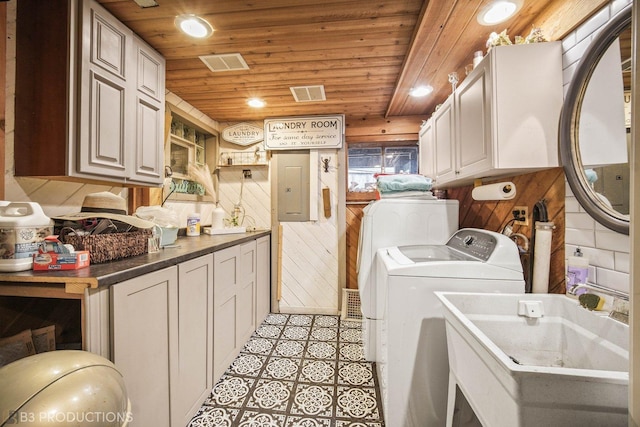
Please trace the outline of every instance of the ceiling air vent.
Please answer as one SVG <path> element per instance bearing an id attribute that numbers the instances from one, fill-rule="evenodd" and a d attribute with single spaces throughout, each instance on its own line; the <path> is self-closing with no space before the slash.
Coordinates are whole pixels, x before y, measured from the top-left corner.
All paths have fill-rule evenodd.
<path id="1" fill-rule="evenodd" d="M 309 86 L 289 87 L 293 95 L 294 99 L 298 102 L 326 101 L 326 99 L 323 85 L 318 85 L 314 86 Z"/>
<path id="2" fill-rule="evenodd" d="M 208 55 L 199 57 L 207 66 L 212 72 L 243 70 L 250 69 L 240 53 L 234 53 L 232 54 Z"/>

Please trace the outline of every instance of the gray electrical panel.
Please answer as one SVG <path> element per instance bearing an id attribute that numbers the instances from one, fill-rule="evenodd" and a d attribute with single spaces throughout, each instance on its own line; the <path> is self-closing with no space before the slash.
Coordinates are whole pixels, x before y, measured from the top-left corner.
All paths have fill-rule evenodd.
<path id="1" fill-rule="evenodd" d="M 302 222 L 309 221 L 310 215 L 309 199 L 310 187 L 310 169 L 309 160 L 310 158 L 308 150 L 298 150 L 294 151 L 279 151 L 277 154 L 277 186 L 278 190 L 277 199 L 277 205 L 278 221 L 283 222 Z"/>

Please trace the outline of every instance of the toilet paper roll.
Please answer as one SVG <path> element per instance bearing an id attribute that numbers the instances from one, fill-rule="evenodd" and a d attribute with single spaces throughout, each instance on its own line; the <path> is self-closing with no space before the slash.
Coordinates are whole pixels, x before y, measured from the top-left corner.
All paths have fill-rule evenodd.
<path id="1" fill-rule="evenodd" d="M 516 194 L 516 187 L 514 183 L 510 182 L 493 183 L 476 187 L 472 191 L 472 196 L 474 200 L 508 200 L 514 198 Z"/>

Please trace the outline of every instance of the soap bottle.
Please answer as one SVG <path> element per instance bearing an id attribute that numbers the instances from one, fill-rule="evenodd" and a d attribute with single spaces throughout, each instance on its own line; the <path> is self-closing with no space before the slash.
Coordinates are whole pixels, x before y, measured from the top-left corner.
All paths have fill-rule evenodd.
<path id="1" fill-rule="evenodd" d="M 588 258 L 584 257 L 580 248 L 577 247 L 573 255 L 568 257 L 567 267 L 566 288 L 566 293 L 573 296 L 577 296 L 582 293 L 586 292 L 586 289 L 578 292 L 571 291 L 573 288 L 578 285 L 587 283 L 588 271 L 589 263 Z"/>

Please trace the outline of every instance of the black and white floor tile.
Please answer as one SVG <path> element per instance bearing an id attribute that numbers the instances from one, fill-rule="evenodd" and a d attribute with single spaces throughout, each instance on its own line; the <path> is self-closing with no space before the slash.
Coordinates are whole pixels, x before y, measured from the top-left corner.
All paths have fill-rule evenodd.
<path id="1" fill-rule="evenodd" d="M 270 314 L 245 345 L 242 351 L 215 386 L 211 394 L 191 421 L 189 427 L 235 426 L 248 427 L 379 427 L 384 426 L 375 370 L 372 364 L 364 360 L 361 324 L 357 322 L 341 321 L 339 316 L 287 314 Z"/>

